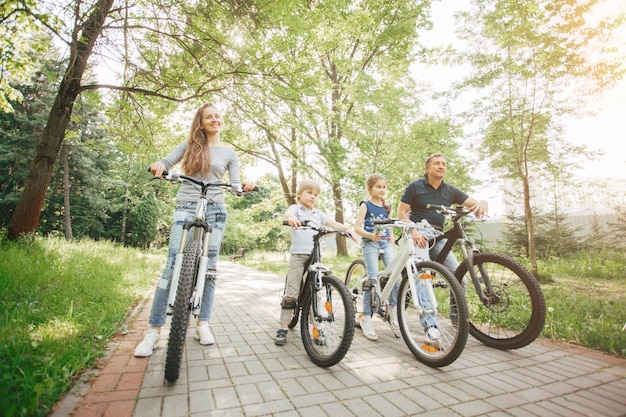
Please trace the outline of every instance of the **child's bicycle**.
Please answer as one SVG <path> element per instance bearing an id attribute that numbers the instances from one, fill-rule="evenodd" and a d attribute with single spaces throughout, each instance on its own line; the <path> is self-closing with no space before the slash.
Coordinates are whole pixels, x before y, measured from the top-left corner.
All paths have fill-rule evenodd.
<path id="1" fill-rule="evenodd" d="M 394 258 L 389 265 L 379 272 L 379 281 L 386 284 L 379 289 L 372 285 L 372 311 L 383 309 L 386 322 L 390 322 L 388 304 L 391 294 L 397 282 L 401 279 L 398 295 L 397 315 L 400 331 L 407 346 L 418 360 L 432 367 L 440 367 L 449 365 L 457 359 L 464 349 L 468 335 L 468 311 L 460 284 L 451 272 L 441 264 L 418 258 L 415 251 L 416 246 L 411 236 L 411 230 L 416 229 L 428 235 L 434 236 L 440 233 L 427 223 L 408 223 L 398 219 L 391 219 L 383 221 L 375 221 L 374 224 L 385 224 L 402 228 L 402 236 L 398 239 L 399 247 Z M 358 309 L 362 304 L 364 283 L 370 281 L 360 260 L 352 262 L 347 272 L 345 282 L 353 296 L 353 315 L 357 315 Z M 439 336 L 434 338 L 428 335 L 428 327 L 435 327 Z"/>
<path id="2" fill-rule="evenodd" d="M 307 228 L 319 232 L 313 236 L 314 247 L 305 265 L 303 276 L 303 280 L 291 320 L 288 325 L 290 329 L 294 328 L 301 316 L 301 337 L 305 350 L 313 363 L 321 367 L 329 367 L 341 361 L 348 351 L 352 342 L 354 334 L 354 316 L 352 304 L 352 299 L 348 290 L 339 279 L 333 276 L 329 268 L 322 264 L 321 240 L 325 235 L 338 234 L 350 238 L 350 233 L 311 226 L 305 221 L 300 228 Z M 285 220 L 284 225 L 290 225 Z"/>
<path id="3" fill-rule="evenodd" d="M 546 309 L 544 296 L 535 277 L 519 263 L 507 256 L 495 253 L 481 253 L 473 241 L 467 237 L 461 221 L 472 211 L 463 206 L 448 207 L 437 205 L 427 205 L 428 209 L 433 209 L 451 219 L 452 227 L 436 239 L 448 239 L 435 261 L 442 263 L 458 241 L 463 260 L 454 273 L 460 283 L 467 274 L 474 285 L 466 285 L 466 299 L 469 309 L 469 331 L 472 336 L 487 346 L 503 350 L 521 348 L 533 342 L 540 334 L 544 326 Z"/>
<path id="4" fill-rule="evenodd" d="M 161 178 L 155 178 L 169 181 L 174 184 L 186 181 L 194 183 L 201 187 L 201 192 L 198 197 L 194 219 L 184 223 L 179 249 L 176 255 L 173 274 L 168 301 L 168 313 L 172 315 L 165 365 L 165 377 L 167 381 L 172 382 L 178 380 L 180 367 L 190 315 L 191 311 L 196 317 L 199 313 L 207 274 L 209 243 L 212 228 L 205 218 L 206 210 L 209 199 L 207 195 L 208 190 L 212 188 L 219 188 L 228 189 L 235 195 L 249 194 L 243 192 L 240 186 L 219 182 L 210 182 L 181 174 L 164 172 Z"/>

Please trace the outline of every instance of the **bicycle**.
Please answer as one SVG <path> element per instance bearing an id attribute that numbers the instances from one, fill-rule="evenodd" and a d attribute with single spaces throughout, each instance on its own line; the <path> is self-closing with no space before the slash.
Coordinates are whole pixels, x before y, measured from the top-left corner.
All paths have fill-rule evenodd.
<path id="1" fill-rule="evenodd" d="M 308 221 L 304 221 L 300 228 L 306 228 L 319 232 L 313 236 L 313 249 L 305 264 L 303 280 L 288 328 L 293 330 L 301 316 L 301 336 L 305 350 L 312 362 L 321 367 L 329 367 L 341 361 L 348 351 L 352 342 L 354 334 L 354 315 L 352 311 L 352 299 L 347 289 L 339 279 L 334 276 L 328 267 L 322 264 L 321 238 L 330 234 L 338 234 L 350 238 L 350 234 L 346 232 L 308 225 Z M 287 221 L 283 221 L 283 225 L 289 225 Z"/>
<path id="2" fill-rule="evenodd" d="M 462 222 L 472 211 L 464 206 L 449 207 L 438 205 L 427 205 L 426 209 L 433 209 L 449 218 L 453 225 L 436 240 L 448 239 L 443 248 L 436 258 L 436 262 L 443 263 L 455 244 L 459 243 L 463 260 L 454 273 L 460 283 L 468 273 L 474 286 L 466 287 L 466 299 L 469 310 L 469 331 L 472 336 L 485 345 L 502 350 L 517 349 L 532 343 L 540 334 L 545 322 L 546 307 L 544 297 L 536 278 L 518 262 L 503 254 L 480 252 L 473 240 L 467 237 Z"/>
<path id="3" fill-rule="evenodd" d="M 174 184 L 187 181 L 202 187 L 198 197 L 194 219 L 184 223 L 179 249 L 176 255 L 167 307 L 168 315 L 172 315 L 165 365 L 165 377 L 168 382 L 175 382 L 178 378 L 189 320 L 190 312 L 195 316 L 199 315 L 207 273 L 209 245 L 212 228 L 205 218 L 206 209 L 209 201 L 207 193 L 210 188 L 218 188 L 229 189 L 231 193 L 239 196 L 247 194 L 242 191 L 241 186 L 220 182 L 212 182 L 176 173 L 164 172 L 162 176 L 154 179 L 166 180 Z M 253 190 L 257 191 L 258 187 Z"/>
<path id="4" fill-rule="evenodd" d="M 392 292 L 397 282 L 401 279 L 398 295 L 397 317 L 401 334 L 408 348 L 419 361 L 433 367 L 442 367 L 453 363 L 462 353 L 468 337 L 468 312 L 461 286 L 451 271 L 439 264 L 432 261 L 419 258 L 416 253 L 416 246 L 411 236 L 412 228 L 434 237 L 439 232 L 427 223 L 414 224 L 395 219 L 375 221 L 374 224 L 401 227 L 402 235 L 397 241 L 399 247 L 394 258 L 379 274 L 381 289 L 379 294 L 376 286 L 372 286 L 372 310 L 377 311 L 381 306 L 385 306 L 384 320 L 390 323 L 388 303 Z M 362 305 L 363 285 L 369 278 L 363 269 L 359 272 L 363 260 L 355 260 L 350 266 L 346 275 L 345 283 L 352 294 L 354 315 L 358 313 L 358 307 Z M 434 321 L 440 334 L 439 340 L 435 341 L 427 340 L 425 327 Z"/>

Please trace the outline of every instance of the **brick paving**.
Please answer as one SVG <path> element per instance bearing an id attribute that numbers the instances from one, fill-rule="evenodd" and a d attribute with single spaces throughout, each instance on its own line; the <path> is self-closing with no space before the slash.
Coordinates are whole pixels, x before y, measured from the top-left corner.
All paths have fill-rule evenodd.
<path id="1" fill-rule="evenodd" d="M 134 358 L 132 353 L 147 327 L 152 293 L 147 294 L 132 316 L 129 332 L 116 339 L 97 370 L 85 373 L 84 377 L 58 405 L 51 417 L 75 417 L 108 416 L 115 417 L 242 416 L 317 417 L 422 416 L 525 416 L 556 417 L 597 416 L 626 417 L 626 360 L 591 350 L 541 339 L 524 348 L 512 351 L 500 351 L 483 346 L 470 337 L 462 356 L 449 366 L 435 370 L 420 363 L 412 356 L 402 339 L 397 339 L 379 318 L 374 319 L 379 341 L 367 341 L 358 328 L 350 350 L 341 363 L 329 368 L 321 368 L 311 363 L 302 346 L 298 332 L 289 331 L 287 344 L 281 348 L 273 344 L 277 323 L 283 277 L 247 268 L 237 263 L 221 262 L 213 317 L 211 321 L 217 343 L 211 346 L 200 346 L 193 337 L 193 326 L 188 333 L 180 379 L 172 385 L 163 380 L 167 329 L 163 329 L 157 351 L 149 358 Z"/>

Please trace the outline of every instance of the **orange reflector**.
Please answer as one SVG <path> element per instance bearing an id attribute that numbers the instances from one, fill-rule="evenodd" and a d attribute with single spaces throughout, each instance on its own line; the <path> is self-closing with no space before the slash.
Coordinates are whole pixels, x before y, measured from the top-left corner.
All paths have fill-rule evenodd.
<path id="1" fill-rule="evenodd" d="M 435 353 L 433 352 L 437 352 L 440 350 L 436 347 L 431 345 L 428 345 L 424 344 L 423 346 L 422 344 L 422 349 L 428 352 Z"/>
<path id="2" fill-rule="evenodd" d="M 314 339 L 318 339 L 320 335 L 319 329 L 317 327 L 313 327 L 312 331 L 314 338 Z"/>
<path id="3" fill-rule="evenodd" d="M 332 313 L 332 306 L 330 302 L 326 301 L 325 304 L 325 308 L 328 313 Z"/>
<path id="4" fill-rule="evenodd" d="M 419 276 L 419 278 L 425 280 L 429 279 L 433 279 L 434 277 L 434 275 L 430 273 L 424 273 Z"/>

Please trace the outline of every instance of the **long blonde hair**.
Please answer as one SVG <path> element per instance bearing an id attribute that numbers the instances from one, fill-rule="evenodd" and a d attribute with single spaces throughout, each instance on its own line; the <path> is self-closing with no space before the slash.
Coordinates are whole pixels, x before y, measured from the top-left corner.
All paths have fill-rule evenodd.
<path id="1" fill-rule="evenodd" d="M 380 174 L 372 174 L 367 177 L 366 182 L 366 188 L 369 195 L 371 196 L 371 191 L 374 185 L 380 180 L 387 182 L 386 178 Z M 383 206 L 387 212 L 391 212 L 391 207 L 383 198 L 382 200 Z"/>
<path id="2" fill-rule="evenodd" d="M 182 166 L 183 172 L 187 175 L 192 175 L 200 172 L 203 176 L 208 175 L 211 161 L 211 153 L 206 132 L 202 127 L 203 110 L 209 107 L 218 108 L 212 103 L 205 103 L 196 112 L 193 119 L 187 141 L 187 146 L 184 152 Z"/>

